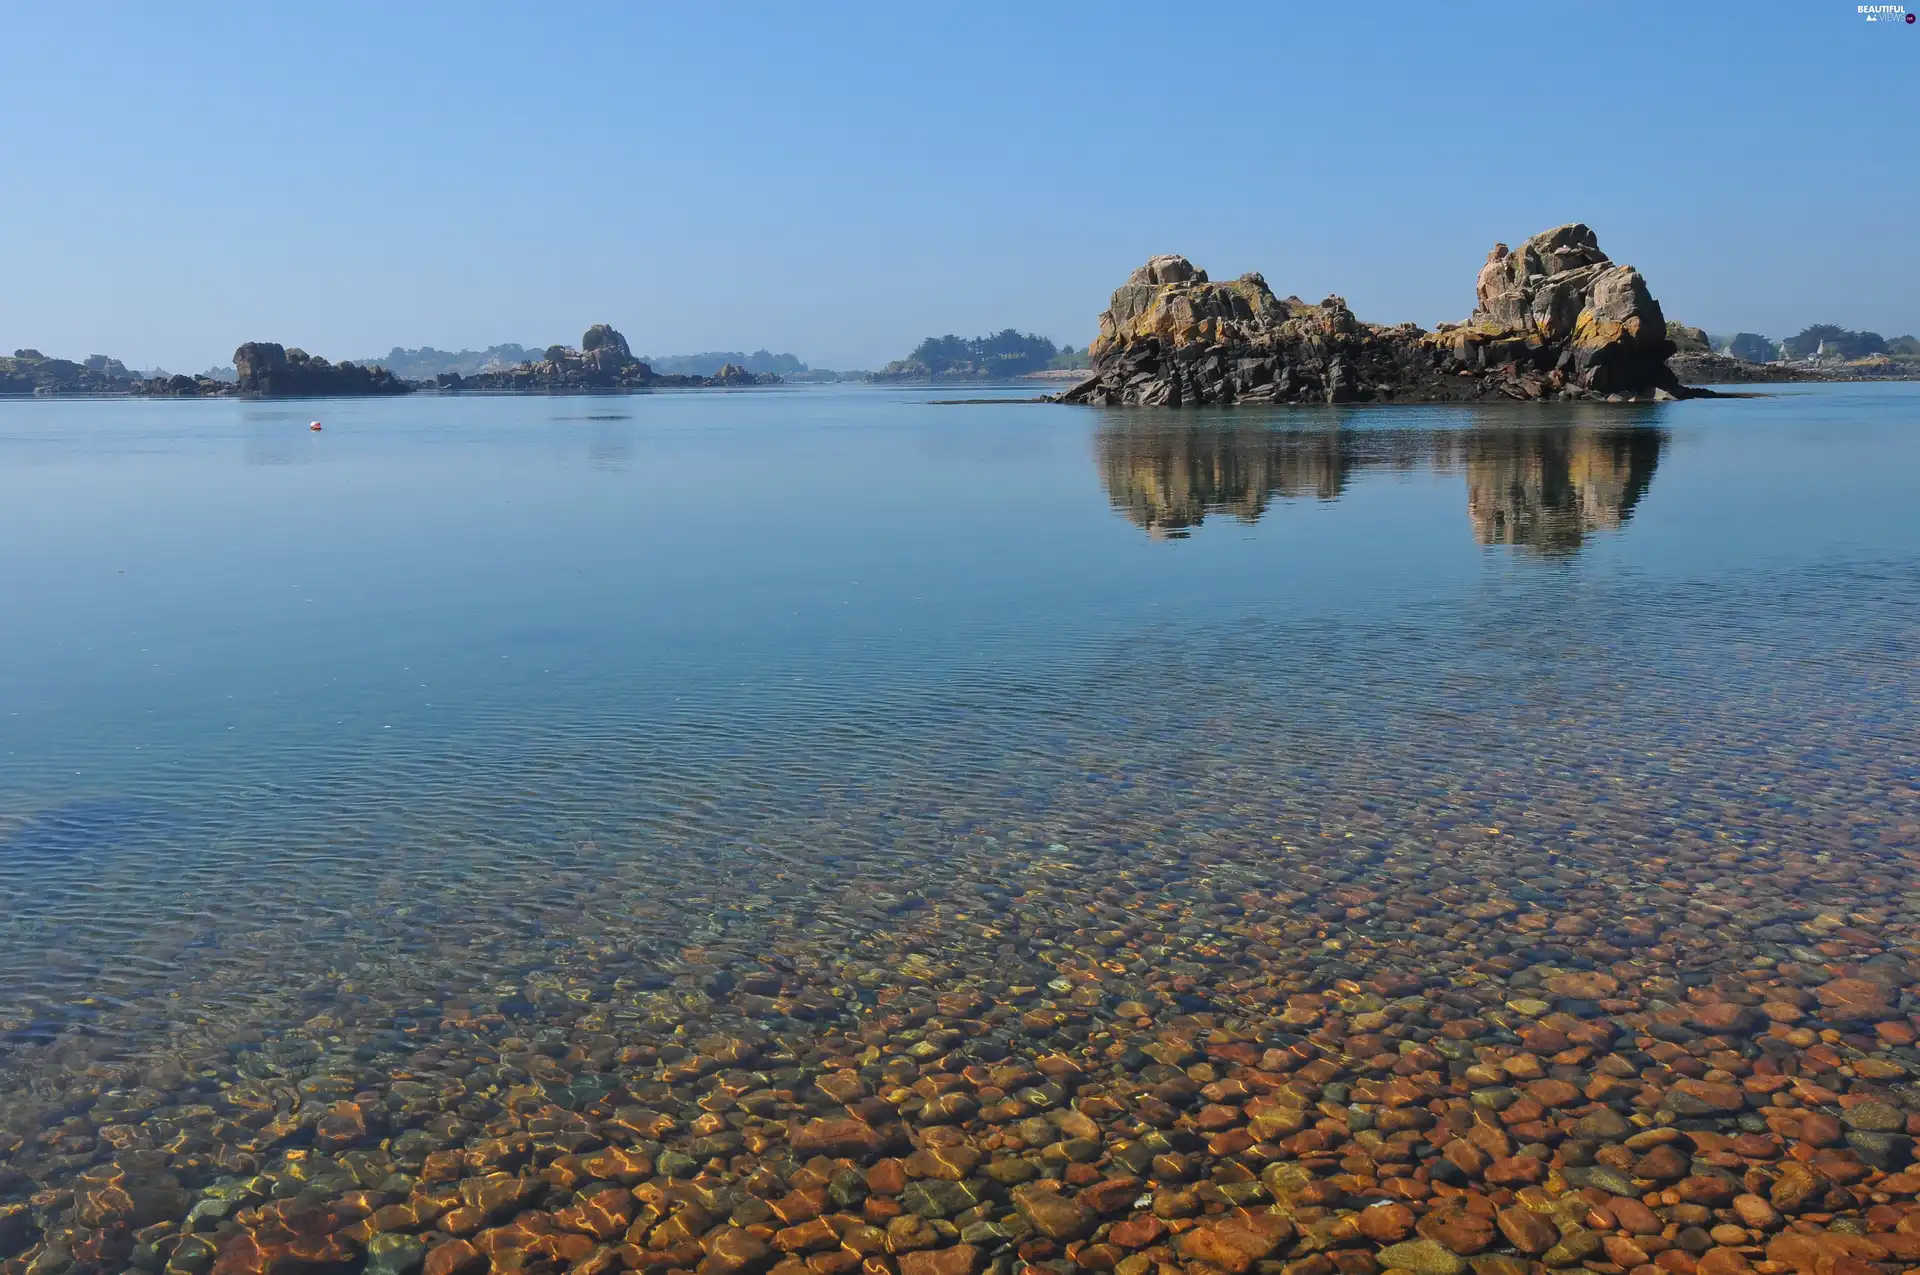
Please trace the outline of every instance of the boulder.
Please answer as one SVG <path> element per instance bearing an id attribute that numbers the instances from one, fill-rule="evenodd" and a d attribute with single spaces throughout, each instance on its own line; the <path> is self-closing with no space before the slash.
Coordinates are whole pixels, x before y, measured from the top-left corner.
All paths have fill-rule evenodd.
<path id="1" fill-rule="evenodd" d="M 1669 320 L 1666 325 L 1667 338 L 1674 344 L 1677 353 L 1686 354 L 1704 354 L 1713 352 L 1711 341 L 1705 330 Z"/>
<path id="2" fill-rule="evenodd" d="M 628 343 L 622 334 L 608 324 L 594 324 L 584 334 L 580 347 L 582 351 L 593 352 L 604 350 L 626 362 L 633 362 L 633 357 Z"/>
<path id="3" fill-rule="evenodd" d="M 1663 316 L 1637 269 L 1612 263 L 1586 225 L 1572 223 L 1532 236 L 1517 251 L 1497 243 L 1475 279 L 1476 306 L 1468 321 L 1429 333 L 1411 324 L 1388 326 L 1360 322 L 1338 295 L 1310 305 L 1296 297 L 1278 298 L 1259 273 L 1219 284 L 1181 255 L 1149 258 L 1113 295 L 1090 351 L 1093 375 L 1057 401 L 1105 404 L 1167 405 L 1294 402 L 1465 401 L 1487 398 L 1542 399 L 1681 397 L 1685 392 L 1665 365 L 1674 348 Z"/>

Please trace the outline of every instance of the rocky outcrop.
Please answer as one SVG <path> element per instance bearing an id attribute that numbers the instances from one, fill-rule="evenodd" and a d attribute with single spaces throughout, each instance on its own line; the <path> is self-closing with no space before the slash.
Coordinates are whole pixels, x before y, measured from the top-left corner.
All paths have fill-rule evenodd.
<path id="1" fill-rule="evenodd" d="M 192 376 L 177 374 L 170 376 L 155 376 L 137 384 L 132 392 L 147 397 L 166 397 L 170 398 L 231 396 L 239 393 L 236 383 L 224 381 L 202 374 Z"/>
<path id="2" fill-rule="evenodd" d="M 79 362 L 49 357 L 34 349 L 20 349 L 10 358 L 0 357 L 0 394 L 29 394 L 44 397 L 103 395 L 123 395 L 153 397 L 211 397 L 235 393 L 235 386 L 205 376 L 157 375 L 145 378 L 128 369 L 122 361 L 96 353 Z"/>
<path id="3" fill-rule="evenodd" d="M 1816 369 L 1780 363 L 1755 363 L 1723 353 L 1679 353 L 1669 360 L 1669 367 L 1683 384 L 1691 386 L 1722 384 L 1796 382 L 1840 379 Z"/>
<path id="4" fill-rule="evenodd" d="M 1468 321 L 1428 332 L 1412 324 L 1388 326 L 1360 322 L 1337 295 L 1311 305 L 1296 297 L 1278 298 L 1258 273 L 1216 284 L 1183 256 L 1153 257 L 1114 293 L 1091 351 L 1094 375 L 1057 399 L 1081 403 L 1160 405 L 1509 399 L 1638 399 L 1681 396 L 1685 392 L 1665 364 L 1673 349 L 1664 317 L 1637 269 L 1611 263 L 1586 225 L 1568 224 L 1532 237 L 1516 251 L 1497 243 L 1476 279 L 1476 308 Z"/>
<path id="5" fill-rule="evenodd" d="M 771 374 L 758 375 L 737 364 L 727 363 L 721 366 L 710 380 L 716 386 L 737 387 L 779 382 L 779 378 Z"/>
<path id="6" fill-rule="evenodd" d="M 10 394 L 47 396 L 132 393 L 140 382 L 121 361 L 102 355 L 92 355 L 81 361 L 47 357 L 36 349 L 17 349 L 11 357 L 0 357 L 0 394 Z"/>
<path id="7" fill-rule="evenodd" d="M 568 393 L 646 389 L 660 387 L 693 387 L 779 383 L 780 377 L 766 373 L 758 376 L 734 364 L 723 366 L 715 377 L 657 374 L 648 363 L 635 357 L 625 337 L 608 324 L 595 324 L 584 333 L 579 349 L 561 345 L 549 346 L 541 359 L 526 361 L 506 369 L 492 370 L 464 376 L 453 372 L 436 377 L 436 383 L 442 390 Z"/>
<path id="8" fill-rule="evenodd" d="M 366 366 L 346 361 L 336 364 L 298 348 L 287 348 L 275 342 L 249 342 L 237 348 L 232 359 L 237 375 L 237 393 L 252 397 L 308 397 L 392 395 L 410 393 L 414 385 L 398 378 L 384 367 Z"/>

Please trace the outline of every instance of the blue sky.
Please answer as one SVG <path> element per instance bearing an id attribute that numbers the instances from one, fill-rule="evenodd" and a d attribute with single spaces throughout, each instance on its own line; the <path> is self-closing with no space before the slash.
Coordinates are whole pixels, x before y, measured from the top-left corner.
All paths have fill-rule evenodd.
<path id="1" fill-rule="evenodd" d="M 1852 3 L 1283 4 L 663 5 L 5 5 L 0 107 L 0 344 L 198 370 L 250 339 L 279 340 L 339 359 L 410 345 L 573 342 L 592 321 L 612 321 L 641 353 L 769 346 L 829 367 L 877 366 L 929 334 L 1017 327 L 1084 343 L 1110 290 L 1148 254 L 1178 250 L 1220 277 L 1258 268 L 1282 294 L 1343 293 L 1363 319 L 1428 323 L 1464 317 L 1486 248 L 1570 219 L 1589 222 L 1612 257 L 1641 267 L 1671 318 L 1779 335 L 1818 320 L 1899 333 L 1920 328 L 1919 28 L 1864 23 Z"/>

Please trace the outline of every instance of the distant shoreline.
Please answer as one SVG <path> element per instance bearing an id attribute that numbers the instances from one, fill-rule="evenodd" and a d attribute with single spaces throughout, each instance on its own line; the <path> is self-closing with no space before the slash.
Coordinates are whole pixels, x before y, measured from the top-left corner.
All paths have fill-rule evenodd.
<path id="1" fill-rule="evenodd" d="M 808 390 L 821 386 L 897 389 L 1018 387 L 1034 383 L 1076 383 L 1091 375 L 1088 369 L 1049 369 L 1002 380 L 946 379 L 879 381 L 797 382 L 768 385 L 670 385 L 539 389 L 447 388 L 423 385 L 413 393 L 430 398 L 516 398 L 605 397 L 722 390 Z M 121 400 L 278 402 L 365 399 L 365 394 L 303 394 L 281 395 L 233 394 L 213 396 L 153 394 L 121 390 L 42 393 L 0 392 L 0 402 Z M 1905 383 L 1920 380 L 1920 375 L 1840 375 L 1821 373 L 1791 377 L 1685 380 L 1690 389 L 1723 384 L 1842 384 Z"/>

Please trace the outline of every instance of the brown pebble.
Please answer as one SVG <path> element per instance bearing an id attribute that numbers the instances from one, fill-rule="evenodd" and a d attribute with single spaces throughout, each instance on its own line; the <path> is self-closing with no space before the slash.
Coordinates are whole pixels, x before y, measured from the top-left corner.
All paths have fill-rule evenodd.
<path id="1" fill-rule="evenodd" d="M 1358 1228 L 1361 1234 L 1379 1244 L 1392 1244 L 1404 1239 L 1413 1231 L 1416 1219 L 1411 1210 L 1399 1203 L 1383 1203 L 1364 1208 L 1358 1215 Z"/>
<path id="2" fill-rule="evenodd" d="M 1500 1231 L 1517 1250 L 1529 1255 L 1538 1255 L 1553 1247 L 1560 1239 L 1558 1228 L 1544 1215 L 1522 1205 L 1516 1205 L 1499 1211 L 1497 1222 Z"/>
<path id="3" fill-rule="evenodd" d="M 1652 1211 L 1639 1201 L 1626 1197 L 1616 1197 L 1606 1206 L 1613 1215 L 1620 1229 L 1630 1235 L 1659 1235 L 1664 1224 Z"/>

